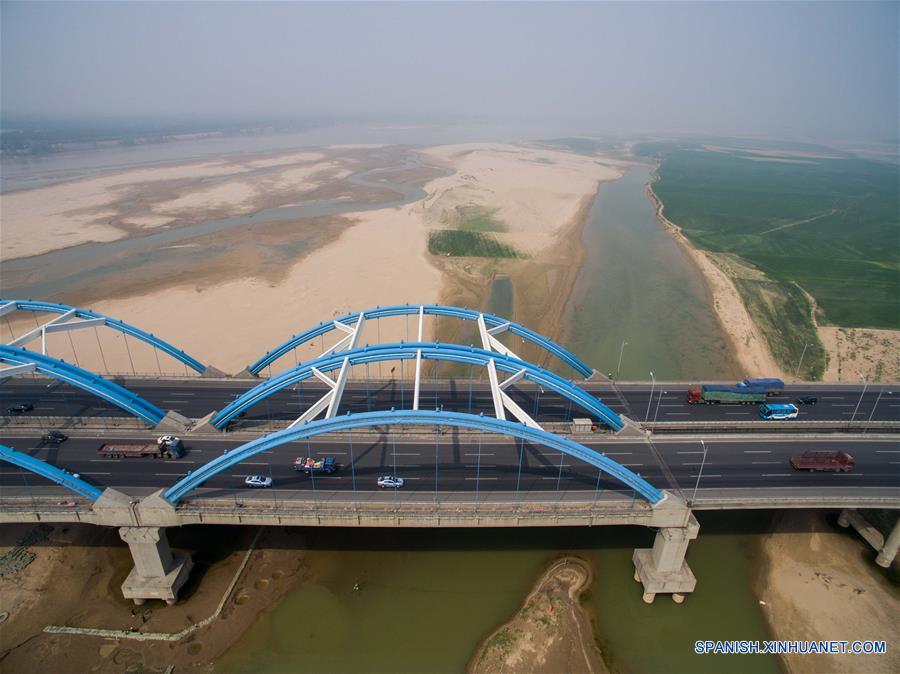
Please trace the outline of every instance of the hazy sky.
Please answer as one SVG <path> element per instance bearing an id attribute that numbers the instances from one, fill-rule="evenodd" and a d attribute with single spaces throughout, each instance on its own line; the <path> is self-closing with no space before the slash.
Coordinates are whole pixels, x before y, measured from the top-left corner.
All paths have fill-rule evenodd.
<path id="1" fill-rule="evenodd" d="M 898 2 L 714 3 L 564 3 L 431 4 L 208 2 L 25 3 L 2 1 L 2 73 L 0 109 L 5 116 L 120 117 L 209 114 L 220 116 L 321 116 L 403 118 L 475 116 L 516 121 L 570 123 L 575 132 L 667 131 L 848 139 L 881 139 L 898 137 L 898 20 Z"/>

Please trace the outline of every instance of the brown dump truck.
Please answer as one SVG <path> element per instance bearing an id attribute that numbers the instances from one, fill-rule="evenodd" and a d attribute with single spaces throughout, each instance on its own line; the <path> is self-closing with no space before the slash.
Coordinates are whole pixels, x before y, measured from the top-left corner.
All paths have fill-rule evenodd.
<path id="1" fill-rule="evenodd" d="M 792 467 L 797 470 L 805 470 L 811 472 L 823 471 L 832 472 L 850 472 L 854 466 L 854 460 L 852 456 L 844 451 L 832 452 L 822 452 L 808 451 L 791 457 L 790 462 Z"/>

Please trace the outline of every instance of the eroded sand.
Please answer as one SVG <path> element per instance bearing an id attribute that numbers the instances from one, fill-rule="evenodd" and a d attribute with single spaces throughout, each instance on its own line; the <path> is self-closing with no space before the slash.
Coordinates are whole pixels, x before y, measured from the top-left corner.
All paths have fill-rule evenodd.
<path id="1" fill-rule="evenodd" d="M 165 166 L 139 168 L 0 195 L 0 259 L 26 257 L 83 243 L 112 241 L 143 230 L 166 226 L 181 220 L 208 219 L 214 215 L 233 215 L 251 212 L 273 200 L 301 196 L 325 182 L 344 178 L 350 171 L 339 162 L 326 161 L 323 152 L 303 152 L 259 159 L 230 158 Z"/>
<path id="2" fill-rule="evenodd" d="M 423 158 L 452 170 L 452 174 L 432 180 L 423 186 L 425 199 L 400 207 L 347 214 L 340 234 L 276 273 L 247 272 L 243 263 L 233 279 L 194 268 L 183 283 L 147 289 L 144 293 L 113 296 L 91 302 L 91 308 L 151 331 L 210 365 L 230 373 L 238 372 L 269 349 L 297 332 L 344 313 L 382 305 L 432 303 L 454 299 L 460 283 L 470 286 L 469 306 L 478 305 L 498 265 L 484 258 L 436 259 L 427 252 L 428 231 L 449 226 L 458 206 L 474 206 L 489 209 L 508 231 L 496 235 L 528 255 L 528 260 L 506 262 L 512 274 L 528 274 L 528 303 L 547 305 L 534 320 L 558 321 L 552 309 L 569 289 L 566 270 L 578 270 L 577 228 L 600 181 L 617 178 L 621 171 L 594 158 L 547 150 L 508 145 L 486 144 L 427 148 Z M 305 166 L 279 164 L 278 172 L 250 178 L 238 176 L 213 185 L 195 185 L 173 199 L 153 203 L 153 212 L 198 216 L 205 208 L 227 213 L 246 210 L 254 203 L 251 192 L 266 185 L 288 183 L 295 192 L 307 181 L 334 181 L 346 171 L 339 156 L 323 162 L 321 156 L 304 154 L 291 157 L 316 162 Z M 123 344 L 107 350 L 105 368 L 98 347 L 76 345 L 82 365 L 103 371 L 130 372 L 132 365 Z M 381 321 L 368 327 L 361 343 L 408 339 L 405 321 Z M 194 168 L 143 169 L 144 180 L 151 180 L 155 170 L 169 177 L 176 170 L 195 177 Z M 156 372 L 155 355 L 148 353 L 133 367 L 140 372 Z M 319 355 L 322 345 L 317 339 L 298 359 Z M 232 163 L 205 163 L 203 170 L 234 170 Z M 64 357 L 74 356 L 67 337 L 58 343 Z M 433 324 L 426 323 L 425 339 L 433 337 Z M 282 358 L 281 367 L 294 366 L 293 357 Z M 74 339 L 94 340 L 94 335 L 75 335 Z M 263 247 L 255 254 L 264 265 Z M 232 262 L 226 257 L 219 264 L 227 268 Z M 452 274 L 455 267 L 467 278 Z M 240 235 L 226 232 L 221 237 Z"/>
<path id="3" fill-rule="evenodd" d="M 875 552 L 853 533 L 836 531 L 826 523 L 824 514 L 801 511 L 782 511 L 777 517 L 774 532 L 767 536 L 762 546 L 767 565 L 760 599 L 765 603 L 762 608 L 775 638 L 786 640 L 887 640 L 886 655 L 789 655 L 782 658 L 791 674 L 817 674 L 824 672 L 886 673 L 900 671 L 900 652 L 896 647 L 897 627 L 900 623 L 900 592 L 884 577 L 886 573 L 874 564 Z"/>
<path id="4" fill-rule="evenodd" d="M 843 328 L 827 326 L 818 326 L 819 337 L 828 354 L 828 366 L 824 376 L 826 381 L 858 381 L 865 379 L 871 382 L 895 382 L 900 380 L 900 331 L 857 328 Z"/>

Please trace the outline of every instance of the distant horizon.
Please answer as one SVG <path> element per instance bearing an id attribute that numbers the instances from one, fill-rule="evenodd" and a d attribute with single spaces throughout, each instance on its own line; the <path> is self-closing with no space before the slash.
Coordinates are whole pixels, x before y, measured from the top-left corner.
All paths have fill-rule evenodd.
<path id="1" fill-rule="evenodd" d="M 897 137 L 900 114 L 900 2 L 759 3 L 751 2 L 517 3 L 387 3 L 27 2 L 8 0 L 0 4 L 0 115 L 1 119 L 136 120 L 256 119 L 449 120 L 478 120 L 618 135 L 653 132 L 748 137 L 873 140 Z"/>

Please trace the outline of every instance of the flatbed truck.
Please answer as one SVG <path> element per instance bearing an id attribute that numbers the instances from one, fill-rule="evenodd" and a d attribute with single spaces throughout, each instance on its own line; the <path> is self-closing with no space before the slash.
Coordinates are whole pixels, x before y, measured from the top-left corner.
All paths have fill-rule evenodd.
<path id="1" fill-rule="evenodd" d="M 758 404 L 766 400 L 766 392 L 734 386 L 703 385 L 698 388 L 692 388 L 688 390 L 686 400 L 687 404 Z"/>
<path id="2" fill-rule="evenodd" d="M 112 458 L 147 457 L 158 458 L 181 458 L 184 454 L 184 446 L 182 441 L 179 437 L 171 435 L 159 436 L 156 443 L 105 443 L 98 448 L 98 453 L 102 456 Z"/>

